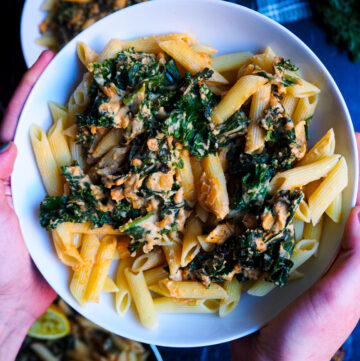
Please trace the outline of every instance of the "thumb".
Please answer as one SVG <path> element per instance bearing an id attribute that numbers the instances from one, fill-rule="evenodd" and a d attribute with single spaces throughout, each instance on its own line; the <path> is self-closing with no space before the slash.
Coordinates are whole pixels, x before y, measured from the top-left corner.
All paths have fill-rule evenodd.
<path id="1" fill-rule="evenodd" d="M 342 242 L 342 250 L 344 251 L 358 254 L 360 258 L 360 205 L 353 208 L 347 221 Z"/>
<path id="2" fill-rule="evenodd" d="M 0 180 L 3 181 L 9 177 L 11 177 L 10 176 L 12 172 L 17 153 L 16 145 L 12 142 L 8 142 L 0 146 Z"/>

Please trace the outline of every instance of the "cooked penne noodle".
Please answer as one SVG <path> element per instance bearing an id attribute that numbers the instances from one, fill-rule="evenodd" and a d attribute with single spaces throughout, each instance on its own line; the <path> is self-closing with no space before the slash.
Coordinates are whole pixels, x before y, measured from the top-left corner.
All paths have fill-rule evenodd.
<path id="1" fill-rule="evenodd" d="M 318 241 L 316 242 L 320 242 L 322 234 L 323 222 L 324 217 L 321 217 L 319 221 L 315 226 L 310 223 L 305 224 L 304 226 L 303 239 L 312 239 Z M 317 254 L 318 249 L 315 253 L 315 257 Z"/>
<path id="2" fill-rule="evenodd" d="M 72 241 L 73 243 L 76 248 L 80 248 L 81 244 L 82 246 L 82 240 L 83 236 L 82 234 L 78 234 L 74 233 L 70 236 L 72 237 Z"/>
<path id="3" fill-rule="evenodd" d="M 247 75 L 240 78 L 235 84 L 226 94 L 222 99 L 218 105 L 213 109 L 211 117 L 213 122 L 216 124 L 220 124 L 226 120 L 241 107 L 246 100 L 252 95 L 262 86 L 267 82 L 267 79 L 260 76 L 252 75 Z"/>
<path id="4" fill-rule="evenodd" d="M 202 249 L 206 252 L 212 252 L 216 245 L 214 243 L 210 243 L 206 241 L 207 236 L 205 235 L 201 235 L 197 237 L 197 239 Z"/>
<path id="5" fill-rule="evenodd" d="M 239 69 L 252 55 L 252 53 L 248 52 L 238 52 L 236 53 L 228 54 L 212 57 L 212 60 L 211 58 L 213 68 L 220 73 Z"/>
<path id="6" fill-rule="evenodd" d="M 147 285 L 150 286 L 156 284 L 161 280 L 168 278 L 169 273 L 164 269 L 164 266 L 160 266 L 146 271 L 144 273 L 144 277 Z"/>
<path id="7" fill-rule="evenodd" d="M 203 183 L 200 190 L 200 196 L 198 196 L 199 201 L 212 211 L 219 219 L 223 219 L 227 215 L 229 211 L 229 199 L 227 189 L 225 176 L 222 167 L 220 158 L 216 155 L 211 154 L 201 159 L 201 164 L 205 172 L 205 177 L 203 177 Z"/>
<path id="8" fill-rule="evenodd" d="M 134 273 L 128 268 L 125 269 L 125 274 L 139 317 L 140 321 L 143 325 L 145 327 L 149 329 L 153 329 L 157 327 L 158 323 L 158 320 L 153 300 L 146 284 L 144 276 L 142 272 L 140 272 L 137 274 Z"/>
<path id="9" fill-rule="evenodd" d="M 318 87 L 311 83 L 300 78 L 297 79 L 298 83 L 290 86 L 287 89 L 288 92 L 295 97 L 300 98 L 308 97 L 313 96 L 319 93 L 320 93 L 320 89 Z"/>
<path id="10" fill-rule="evenodd" d="M 160 42 L 158 43 L 161 49 L 172 57 L 178 62 L 187 70 L 193 75 L 207 68 L 211 68 L 211 62 L 209 57 L 205 54 L 200 54 L 193 50 L 188 44 L 181 40 L 169 40 Z M 213 70 L 213 74 L 209 80 L 213 82 L 223 84 L 227 84 L 228 82 L 222 75 L 215 70 Z"/>
<path id="11" fill-rule="evenodd" d="M 79 253 L 75 251 L 67 251 L 63 244 L 61 239 L 55 230 L 52 230 L 51 233 L 52 238 L 57 255 L 60 261 L 67 266 L 71 267 L 74 269 L 76 269 L 81 266 L 82 262 L 83 262 Z"/>
<path id="12" fill-rule="evenodd" d="M 139 38 L 131 40 L 123 41 L 123 49 L 132 48 L 139 52 L 158 53 L 162 51 L 162 50 L 158 43 L 163 41 L 172 40 L 180 40 L 186 43 L 191 46 L 195 45 L 195 41 L 192 37 L 187 34 L 177 33 L 172 34 L 157 35 Z"/>
<path id="13" fill-rule="evenodd" d="M 123 133 L 122 129 L 114 128 L 109 131 L 100 141 L 97 145 L 94 151 L 91 155 L 95 158 L 98 158 L 102 156 L 114 147 L 119 145 Z"/>
<path id="14" fill-rule="evenodd" d="M 68 113 L 71 115 L 75 115 L 84 111 L 89 101 L 89 92 L 92 80 L 92 73 L 85 73 L 81 82 L 76 88 L 73 93 L 70 97 L 68 103 Z"/>
<path id="15" fill-rule="evenodd" d="M 113 236 L 105 236 L 101 241 L 100 245 L 98 249 L 93 267 L 91 271 L 89 279 L 84 296 L 85 301 L 99 302 L 99 297 L 102 290 L 104 286 L 105 280 L 110 268 L 112 262 L 116 247 L 116 238 Z"/>
<path id="16" fill-rule="evenodd" d="M 68 116 L 66 107 L 63 106 L 55 102 L 50 101 L 49 103 L 48 103 L 52 118 L 53 122 L 55 123 L 57 120 L 62 119 L 63 121 L 64 129 L 68 121 L 67 120 Z"/>
<path id="17" fill-rule="evenodd" d="M 211 283 L 207 286 L 204 286 L 202 283 L 193 281 L 182 281 L 164 280 L 159 282 L 160 287 L 168 290 L 171 296 L 177 298 L 216 299 L 227 299 L 228 296 L 226 292 L 222 287 L 215 283 Z"/>
<path id="18" fill-rule="evenodd" d="M 115 295 L 115 308 L 118 314 L 123 316 L 127 312 L 130 307 L 131 303 L 131 297 L 130 290 L 127 279 L 125 275 L 125 269 L 131 267 L 132 263 L 132 258 L 127 258 L 125 259 L 121 259 L 119 262 L 116 274 L 115 282 L 118 288 L 118 290 Z"/>
<path id="19" fill-rule="evenodd" d="M 48 139 L 51 150 L 57 164 L 59 168 L 66 165 L 71 165 L 72 159 L 67 140 L 63 132 L 63 121 L 61 117 L 55 121 L 53 125 L 50 129 L 48 133 Z"/>
<path id="20" fill-rule="evenodd" d="M 167 263 L 168 263 L 171 279 L 180 281 L 182 278 L 180 269 L 181 265 L 182 246 L 180 242 L 178 241 L 173 240 L 170 245 L 163 246 L 162 248 L 164 252 Z"/>
<path id="21" fill-rule="evenodd" d="M 161 313 L 215 313 L 219 308 L 219 301 L 215 299 L 178 299 L 170 297 L 159 297 L 154 299 L 154 303 L 156 312 Z"/>
<path id="22" fill-rule="evenodd" d="M 103 63 L 106 59 L 110 59 L 115 57 L 117 53 L 123 50 L 123 46 L 122 42 L 118 39 L 111 39 L 106 45 L 99 55 L 98 56 L 96 61 L 100 63 Z"/>
<path id="23" fill-rule="evenodd" d="M 35 41 L 36 44 L 42 46 L 52 49 L 52 48 L 56 47 L 57 43 L 57 40 L 55 36 L 54 35 L 45 33 L 39 38 Z"/>
<path id="24" fill-rule="evenodd" d="M 227 293 L 227 299 L 224 299 L 220 300 L 219 315 L 220 317 L 224 317 L 230 313 L 237 305 L 238 304 L 240 299 L 242 286 L 240 282 L 234 277 L 231 281 L 228 281 L 224 283 L 224 288 Z"/>
<path id="25" fill-rule="evenodd" d="M 325 212 L 335 223 L 339 223 L 341 219 L 342 209 L 342 193 L 339 193 L 333 201 L 328 207 Z"/>
<path id="26" fill-rule="evenodd" d="M 334 168 L 338 161 L 341 155 L 333 155 L 331 156 L 326 156 L 317 161 L 316 162 L 301 166 L 298 166 L 292 169 L 282 172 L 278 173 L 272 180 L 270 186 L 272 191 L 276 189 L 290 189 L 303 186 L 311 182 L 321 178 L 325 176 Z"/>
<path id="27" fill-rule="evenodd" d="M 298 164 L 299 165 L 304 165 L 315 162 L 316 161 L 325 156 L 329 156 L 334 154 L 335 148 L 335 137 L 333 129 L 331 128 L 310 150 L 305 156 Z"/>
<path id="28" fill-rule="evenodd" d="M 91 63 L 96 61 L 98 57 L 98 54 L 85 43 L 81 41 L 77 43 L 77 54 L 79 59 L 86 68 L 90 63 Z"/>
<path id="29" fill-rule="evenodd" d="M 283 106 L 288 116 L 292 118 L 292 115 L 296 107 L 299 100 L 299 99 L 290 94 L 286 94 L 281 101 L 281 103 Z"/>
<path id="30" fill-rule="evenodd" d="M 298 102 L 294 112 L 293 111 L 292 119 L 295 125 L 301 121 L 308 119 L 308 118 L 313 116 L 316 107 L 318 102 L 318 95 L 316 94 L 311 96 L 307 97 L 300 98 Z"/>
<path id="31" fill-rule="evenodd" d="M 200 246 L 197 237 L 202 234 L 202 225 L 200 221 L 197 217 L 191 217 L 187 222 L 184 230 L 182 250 L 181 257 L 181 267 L 185 267 L 193 260 L 200 250 Z"/>
<path id="32" fill-rule="evenodd" d="M 107 293 L 114 293 L 119 291 L 119 289 L 113 280 L 108 276 L 106 276 L 105 282 L 103 287 L 102 292 Z"/>
<path id="33" fill-rule="evenodd" d="M 158 266 L 162 264 L 165 260 L 164 254 L 161 248 L 155 248 L 154 250 L 148 253 L 146 253 L 140 256 L 135 259 L 131 268 L 132 271 L 136 273 L 141 271 L 145 271 Z"/>
<path id="34" fill-rule="evenodd" d="M 264 53 L 252 56 L 250 59 L 251 62 L 259 67 L 269 73 L 273 73 L 273 63 L 275 56 L 275 54 L 273 50 L 269 47 L 267 47 L 264 52 Z"/>
<path id="35" fill-rule="evenodd" d="M 57 0 L 45 0 L 41 6 L 41 10 L 44 11 L 49 11 L 53 9 L 55 4 Z"/>
<path id="36" fill-rule="evenodd" d="M 265 84 L 259 88 L 253 96 L 251 103 L 249 116 L 251 120 L 247 132 L 246 136 L 245 153 L 251 153 L 262 150 L 264 146 L 265 142 L 265 136 L 264 131 L 258 124 L 258 120 L 262 115 L 264 110 L 268 105 L 270 100 L 271 90 L 271 84 Z"/>
<path id="37" fill-rule="evenodd" d="M 83 155 L 83 151 L 82 146 L 73 139 L 69 141 L 69 148 L 71 153 L 71 157 L 74 162 L 76 161 L 82 169 L 85 169 L 85 161 Z"/>
<path id="38" fill-rule="evenodd" d="M 113 229 L 110 225 L 106 224 L 101 227 L 97 228 L 92 228 L 91 226 L 91 222 L 86 222 L 88 223 L 74 223 L 73 226 L 72 231 L 75 233 L 93 234 L 97 234 L 102 235 L 100 234 L 109 235 L 120 235 L 122 234 L 119 230 L 115 229 Z"/>
<path id="39" fill-rule="evenodd" d="M 70 283 L 70 290 L 75 299 L 81 304 L 84 304 L 84 296 L 85 292 L 93 265 L 94 265 L 95 259 L 100 243 L 97 235 L 85 235 L 83 241 L 80 255 L 83 259 L 83 263 L 74 273 L 72 279 Z"/>
<path id="40" fill-rule="evenodd" d="M 211 46 L 212 45 L 198 43 L 198 44 L 191 45 L 191 48 L 198 53 L 202 53 L 204 54 L 211 55 L 218 52 L 218 50 Z"/>
<path id="41" fill-rule="evenodd" d="M 49 144 L 48 139 L 44 131 L 39 126 L 33 125 L 30 130 L 30 137 L 34 154 L 39 170 L 45 188 L 47 193 L 52 196 L 59 196 L 63 195 L 63 190 L 62 181 L 60 177 L 60 172 L 54 157 L 52 153 L 51 148 Z"/>
<path id="42" fill-rule="evenodd" d="M 185 149 L 181 153 L 181 157 L 183 164 L 183 168 L 177 168 L 177 171 L 180 177 L 185 199 L 190 206 L 193 207 L 196 201 L 196 192 L 194 178 L 192 170 L 189 151 Z"/>
<path id="43" fill-rule="evenodd" d="M 210 213 L 199 204 L 201 203 L 197 203 L 195 209 L 196 216 L 204 223 L 207 221 L 209 214 Z"/>
<path id="44" fill-rule="evenodd" d="M 348 174 L 347 165 L 344 157 L 341 157 L 338 163 L 333 168 L 329 173 L 310 197 L 309 200 L 309 206 L 311 213 L 312 221 L 313 225 L 316 225 L 320 219 L 322 215 L 339 194 L 341 193 L 348 183 Z"/>
<path id="45" fill-rule="evenodd" d="M 298 220 L 301 220 L 306 223 L 309 223 L 311 219 L 311 215 L 310 210 L 308 205 L 304 199 L 302 199 L 302 200 L 299 205 L 299 206 L 296 211 L 295 216 Z"/>
<path id="46" fill-rule="evenodd" d="M 304 225 L 304 221 L 300 220 L 301 219 L 294 218 L 293 221 L 294 230 L 295 240 L 298 241 L 305 237 L 303 237 Z"/>
<path id="47" fill-rule="evenodd" d="M 71 140 L 75 139 L 77 134 L 78 128 L 76 124 L 73 124 L 67 128 L 63 130 L 63 133 L 64 135 L 69 137 L 72 138 Z"/>

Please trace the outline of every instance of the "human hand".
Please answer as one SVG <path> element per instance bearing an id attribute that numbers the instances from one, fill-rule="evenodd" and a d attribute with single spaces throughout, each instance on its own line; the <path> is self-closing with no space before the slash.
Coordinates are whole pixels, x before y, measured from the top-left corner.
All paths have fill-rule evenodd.
<path id="1" fill-rule="evenodd" d="M 231 344 L 232 354 L 232 361 L 329 361 L 355 327 L 360 317 L 360 251 L 360 191 L 357 198 L 357 205 L 352 211 L 348 219 L 343 237 L 340 251 L 333 265 L 323 277 L 313 286 L 284 310 L 273 320 L 259 331 L 242 339 L 235 341 Z M 358 152 L 360 156 L 360 134 L 356 133 Z"/>
<path id="2" fill-rule="evenodd" d="M 56 295 L 40 274 L 32 261 L 24 243 L 18 220 L 13 208 L 10 181 L 10 177 L 17 152 L 16 147 L 12 142 L 20 115 L 25 102 L 31 90 L 39 76 L 54 56 L 52 52 L 44 51 L 32 68 L 27 71 L 15 92 L 9 104 L 0 129 L 0 360 L 10 361 L 14 359 L 29 327 L 45 311 Z"/>

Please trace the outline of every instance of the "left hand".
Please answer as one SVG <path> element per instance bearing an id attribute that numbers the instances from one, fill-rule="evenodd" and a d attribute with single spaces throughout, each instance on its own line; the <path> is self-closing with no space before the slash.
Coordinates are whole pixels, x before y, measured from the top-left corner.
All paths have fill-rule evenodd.
<path id="1" fill-rule="evenodd" d="M 32 68 L 27 71 L 10 102 L 0 128 L 0 359 L 9 361 L 14 359 L 28 329 L 31 325 L 48 307 L 54 299 L 56 294 L 43 278 L 33 263 L 27 250 L 23 239 L 18 220 L 13 208 L 10 179 L 17 152 L 15 144 L 12 142 L 20 115 L 25 102 L 33 86 L 42 72 L 55 55 L 51 51 L 44 51 Z"/>

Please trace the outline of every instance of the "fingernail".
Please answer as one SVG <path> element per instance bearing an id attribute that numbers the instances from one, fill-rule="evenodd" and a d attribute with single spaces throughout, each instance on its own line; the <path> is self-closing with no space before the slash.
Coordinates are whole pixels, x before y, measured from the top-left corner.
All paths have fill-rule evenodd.
<path id="1" fill-rule="evenodd" d="M 9 140 L 8 142 L 1 144 L 0 145 L 0 153 L 5 152 L 10 146 L 11 142 Z"/>

